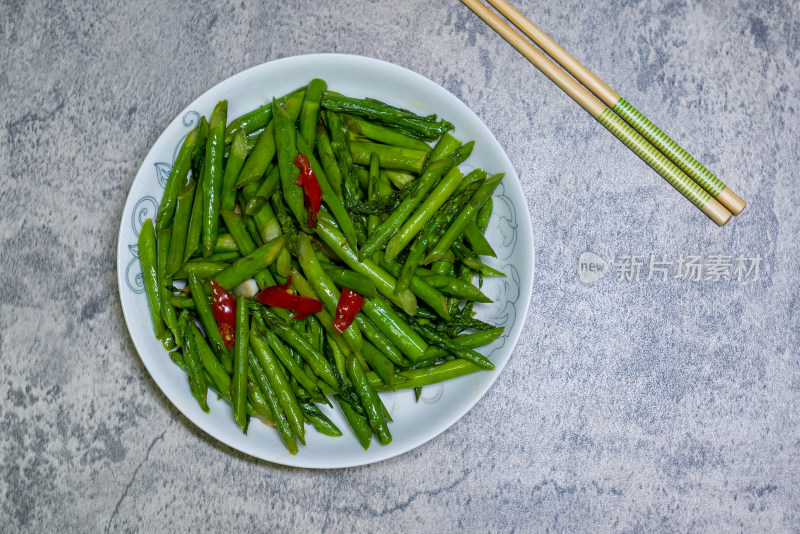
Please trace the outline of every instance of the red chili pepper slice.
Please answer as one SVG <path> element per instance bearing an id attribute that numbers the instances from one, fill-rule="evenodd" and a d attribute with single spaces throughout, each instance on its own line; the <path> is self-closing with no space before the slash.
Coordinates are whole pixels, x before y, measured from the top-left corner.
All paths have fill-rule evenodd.
<path id="1" fill-rule="evenodd" d="M 315 174 L 311 168 L 307 157 L 300 154 L 294 159 L 294 165 L 300 168 L 300 174 L 295 184 L 299 186 L 303 187 L 305 204 L 308 216 L 308 223 L 310 228 L 314 228 L 316 223 L 317 215 L 321 206 L 322 195 L 318 180 Z"/>
<path id="2" fill-rule="evenodd" d="M 235 315 L 236 303 L 235 299 L 220 286 L 213 278 L 210 282 L 212 293 L 212 309 L 214 317 L 226 348 L 230 350 L 234 347 L 235 321 Z"/>
<path id="3" fill-rule="evenodd" d="M 342 291 L 337 307 L 333 325 L 335 330 L 340 333 L 347 329 L 361 310 L 364 304 L 364 299 L 357 293 L 345 287 Z"/>
<path id="4" fill-rule="evenodd" d="M 267 305 L 290 310 L 296 313 L 292 318 L 294 320 L 302 319 L 319 312 L 323 309 L 322 301 L 289 292 L 291 282 L 291 278 L 285 284 L 272 286 L 263 289 L 256 298 L 260 302 Z"/>

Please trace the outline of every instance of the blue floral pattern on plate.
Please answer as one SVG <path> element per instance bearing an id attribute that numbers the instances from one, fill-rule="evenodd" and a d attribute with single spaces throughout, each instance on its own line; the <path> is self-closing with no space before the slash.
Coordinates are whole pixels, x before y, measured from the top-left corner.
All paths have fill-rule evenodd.
<path id="1" fill-rule="evenodd" d="M 177 143 L 173 152 L 172 163 L 162 162 L 154 162 L 155 178 L 162 191 L 165 187 L 175 160 L 185 138 L 200 118 L 200 114 L 195 111 L 189 111 L 183 114 L 182 122 L 188 129 Z M 155 219 L 159 206 L 158 200 L 152 196 L 146 194 L 137 201 L 131 214 L 131 223 L 134 235 L 138 238 L 141 227 L 148 218 Z M 144 286 L 139 261 L 138 244 L 135 242 L 128 245 L 131 255 L 131 260 L 127 263 L 125 279 L 130 290 L 136 294 L 144 293 Z"/>

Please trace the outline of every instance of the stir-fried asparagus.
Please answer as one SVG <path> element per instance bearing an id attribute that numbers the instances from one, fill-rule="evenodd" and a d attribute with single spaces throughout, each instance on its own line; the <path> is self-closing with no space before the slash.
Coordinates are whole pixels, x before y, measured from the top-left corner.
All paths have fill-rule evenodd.
<path id="1" fill-rule="evenodd" d="M 476 169 L 465 175 L 458 167 L 472 154 L 473 142 L 464 144 L 449 133 L 453 125 L 432 115 L 424 116 L 372 99 L 355 99 L 329 90 L 324 80 L 316 80 L 227 123 L 227 101 L 222 101 L 185 137 L 167 184 L 156 224 L 147 220 L 140 233 L 139 256 L 155 334 L 168 347 L 179 346 L 170 356 L 187 373 L 192 394 L 206 412 L 208 388 L 231 406 L 232 418 L 245 433 L 253 416 L 273 424 L 286 448 L 294 455 L 305 442 L 307 424 L 328 437 L 343 434 L 318 406 L 336 407 L 365 450 L 374 434 L 382 445 L 391 442 L 390 416 L 377 392 L 421 387 L 495 366 L 478 349 L 495 341 L 504 330 L 474 318 L 473 304 L 491 301 L 473 281 L 474 277 L 502 275 L 479 258 L 496 255 L 485 234 L 492 211 L 491 195 L 502 177 Z"/>

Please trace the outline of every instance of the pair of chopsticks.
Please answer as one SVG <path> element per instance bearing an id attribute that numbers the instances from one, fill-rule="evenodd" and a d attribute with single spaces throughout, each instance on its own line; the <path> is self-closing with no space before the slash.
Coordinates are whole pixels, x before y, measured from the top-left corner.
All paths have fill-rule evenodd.
<path id="1" fill-rule="evenodd" d="M 595 75 L 573 57 L 505 0 L 489 0 L 487 1 L 553 59 L 549 58 L 492 11 L 478 0 L 462 0 L 470 9 L 612 133 L 716 223 L 721 226 L 729 221 L 732 215 L 738 215 L 747 204 L 694 158 Z"/>

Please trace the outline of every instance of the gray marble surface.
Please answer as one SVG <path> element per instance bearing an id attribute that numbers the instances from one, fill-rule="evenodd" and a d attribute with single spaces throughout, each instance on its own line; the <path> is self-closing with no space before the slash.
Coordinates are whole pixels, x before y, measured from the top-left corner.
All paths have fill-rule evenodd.
<path id="1" fill-rule="evenodd" d="M 599 125 L 459 2 L 390 1 L 264 2 L 5 2 L 0 3 L 0 296 L 0 532 L 317 532 L 609 532 L 783 532 L 800 530 L 800 391 L 797 179 L 800 175 L 800 6 L 792 1 L 516 1 L 520 9 L 720 176 L 750 204 L 742 215 L 720 230 Z M 160 133 L 182 108 L 211 86 L 241 70 L 272 59 L 315 52 L 353 53 L 380 58 L 419 72 L 448 89 L 473 109 L 496 135 L 520 175 L 533 221 L 536 262 L 533 297 L 523 336 L 510 362 L 488 394 L 463 419 L 433 441 L 394 459 L 354 469 L 321 471 L 288 468 L 248 458 L 200 432 L 169 403 L 146 372 L 126 331 L 116 286 L 115 249 L 120 213 L 138 166 Z M 592 283 L 578 263 L 588 251 L 607 264 L 607 274 Z"/>

